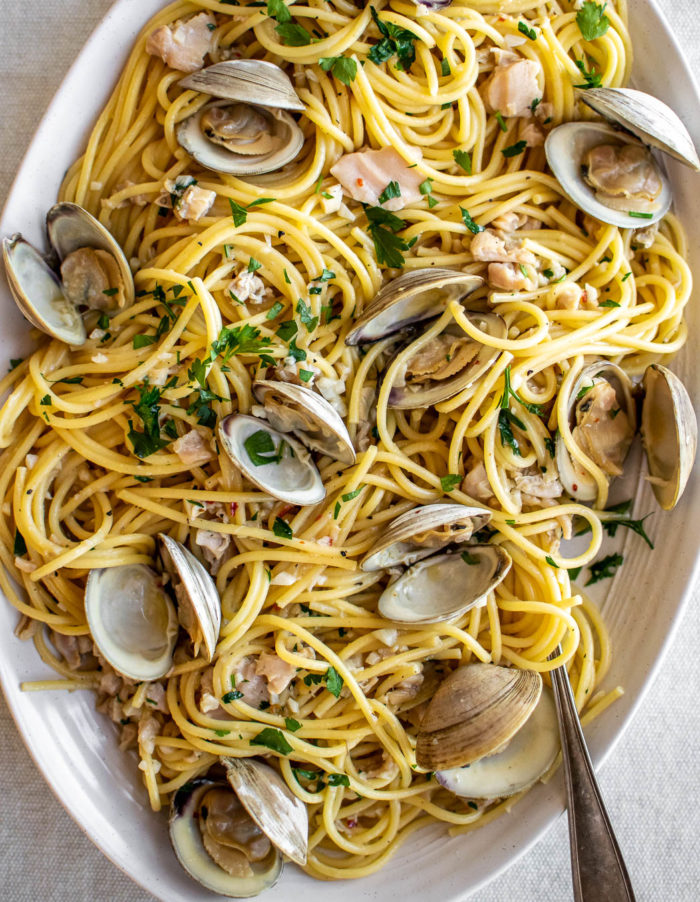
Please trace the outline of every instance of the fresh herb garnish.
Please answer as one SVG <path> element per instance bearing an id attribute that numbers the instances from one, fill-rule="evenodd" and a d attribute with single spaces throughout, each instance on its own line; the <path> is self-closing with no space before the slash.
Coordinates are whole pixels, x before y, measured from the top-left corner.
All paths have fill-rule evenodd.
<path id="1" fill-rule="evenodd" d="M 374 63 L 378 65 L 388 60 L 396 53 L 398 59 L 396 67 L 400 70 L 408 72 L 415 59 L 416 54 L 413 42 L 418 39 L 415 34 L 390 22 L 386 22 L 380 19 L 374 7 L 370 7 L 372 17 L 382 36 L 382 40 L 377 44 L 373 45 L 368 55 L 369 59 Z"/>
<path id="2" fill-rule="evenodd" d="M 592 41 L 607 34 L 610 24 L 610 20 L 605 14 L 606 4 L 601 5 L 593 0 L 585 0 L 576 17 L 576 21 L 583 38 L 588 41 Z"/>
<path id="3" fill-rule="evenodd" d="M 401 190 L 398 181 L 391 180 L 378 197 L 379 204 L 385 204 L 388 200 L 396 198 L 401 196 Z"/>
<path id="4" fill-rule="evenodd" d="M 501 397 L 499 404 L 502 409 L 508 408 L 509 398 L 513 398 L 530 412 L 536 415 L 541 416 L 543 412 L 542 406 L 524 401 L 511 386 L 511 364 L 506 367 L 504 374 L 504 391 Z"/>
<path id="5" fill-rule="evenodd" d="M 312 311 L 310 305 L 306 304 L 303 299 L 299 298 L 297 305 L 297 312 L 299 315 L 302 323 L 305 327 L 307 332 L 309 333 L 313 332 L 318 324 L 318 316 L 312 316 Z"/>
<path id="6" fill-rule="evenodd" d="M 498 123 L 499 127 L 504 133 L 508 131 L 508 127 L 506 123 L 502 114 L 496 110 L 495 117 Z"/>
<path id="7" fill-rule="evenodd" d="M 328 785 L 333 787 L 340 786 L 349 787 L 350 784 L 348 775 L 335 773 L 328 775 Z"/>
<path id="8" fill-rule="evenodd" d="M 452 154 L 455 161 L 468 175 L 472 175 L 472 162 L 471 155 L 467 152 L 459 149 L 455 149 Z"/>
<path id="9" fill-rule="evenodd" d="M 537 41 L 537 34 L 534 29 L 529 27 L 525 22 L 519 20 L 518 25 L 518 31 L 533 41 Z"/>
<path id="10" fill-rule="evenodd" d="M 624 558 L 620 553 L 615 553 L 605 557 L 599 561 L 590 566 L 590 577 L 585 585 L 587 586 L 596 583 L 605 579 L 613 577 L 616 571 L 623 563 Z"/>
<path id="11" fill-rule="evenodd" d="M 161 438 L 159 422 L 161 390 L 155 386 L 150 386 L 147 382 L 135 388 L 139 393 L 139 400 L 126 402 L 133 406 L 135 414 L 141 419 L 145 431 L 139 432 L 134 429 L 133 420 L 128 420 L 129 430 L 127 437 L 132 444 L 134 454 L 141 459 L 149 456 L 169 444 L 169 440 Z"/>
<path id="12" fill-rule="evenodd" d="M 328 691 L 337 698 L 339 697 L 344 683 L 343 679 L 333 666 L 329 666 L 324 675 L 324 678 Z"/>
<path id="13" fill-rule="evenodd" d="M 459 485 L 462 480 L 462 476 L 458 474 L 448 474 L 439 478 L 443 492 L 448 493 L 454 490 Z"/>
<path id="14" fill-rule="evenodd" d="M 599 302 L 599 307 L 612 308 L 620 307 L 619 303 L 611 299 L 607 299 Z"/>
<path id="15" fill-rule="evenodd" d="M 280 443 L 279 447 L 277 447 L 270 433 L 264 430 L 258 430 L 250 435 L 243 443 L 249 458 L 255 467 L 273 463 L 276 464 L 282 460 L 287 443 L 283 440 Z"/>
<path id="16" fill-rule="evenodd" d="M 654 215 L 653 213 L 649 213 L 636 211 L 628 211 L 628 215 L 633 218 L 646 219 L 653 219 Z"/>
<path id="17" fill-rule="evenodd" d="M 229 703 L 235 700 L 237 700 L 243 697 L 243 693 L 240 691 L 235 689 L 228 692 L 221 698 L 224 703 Z"/>
<path id="18" fill-rule="evenodd" d="M 20 557 L 24 556 L 27 552 L 27 546 L 24 538 L 20 532 L 16 529 L 15 533 L 13 551 L 15 557 Z"/>
<path id="19" fill-rule="evenodd" d="M 598 73 L 593 63 L 592 62 L 590 71 L 586 70 L 586 66 L 584 60 L 576 58 L 575 63 L 584 78 L 584 83 L 574 85 L 574 87 L 582 89 L 597 88 L 602 85 L 602 74 Z"/>
<path id="20" fill-rule="evenodd" d="M 334 77 L 344 84 L 349 86 L 355 78 L 357 73 L 357 64 L 355 60 L 341 56 L 335 57 L 323 57 L 319 59 L 319 64 L 324 71 L 330 71 Z"/>
<path id="21" fill-rule="evenodd" d="M 365 206 L 365 213 L 369 222 L 368 231 L 373 240 L 378 263 L 393 268 L 399 268 L 403 266 L 405 259 L 402 252 L 409 250 L 410 244 L 396 233 L 406 227 L 404 220 L 381 207 Z"/>
<path id="22" fill-rule="evenodd" d="M 460 209 L 463 221 L 469 231 L 476 235 L 485 230 L 484 227 L 477 224 L 472 218 L 469 212 L 464 208 L 460 206 L 459 209 Z"/>
<path id="23" fill-rule="evenodd" d="M 293 539 L 293 530 L 286 521 L 279 517 L 276 517 L 273 526 L 273 532 L 276 537 L 280 538 L 289 539 Z"/>
<path id="24" fill-rule="evenodd" d="M 293 718 L 285 717 L 285 723 L 286 729 L 291 732 L 295 732 L 302 728 L 302 724 Z"/>
<path id="25" fill-rule="evenodd" d="M 267 727 L 250 740 L 250 745 L 257 746 L 263 746 L 286 756 L 294 749 L 287 741 L 283 733 L 278 729 Z"/>
<path id="26" fill-rule="evenodd" d="M 527 147 L 527 140 L 521 140 L 510 146 L 502 149 L 502 155 L 507 158 L 511 158 L 519 155 L 523 153 Z"/>

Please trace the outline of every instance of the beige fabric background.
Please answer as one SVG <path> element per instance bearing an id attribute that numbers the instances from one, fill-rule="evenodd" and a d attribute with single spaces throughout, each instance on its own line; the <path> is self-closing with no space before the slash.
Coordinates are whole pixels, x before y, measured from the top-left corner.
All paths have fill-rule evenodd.
<path id="1" fill-rule="evenodd" d="M 640 901 L 695 902 L 700 896 L 700 789 L 695 769 L 700 762 L 700 707 L 696 698 L 700 682 L 700 664 L 695 650 L 700 646 L 699 595 L 697 591 L 662 670 L 631 726 L 600 775 L 601 786 Z M 149 902 L 154 898 L 126 878 L 94 847 L 56 801 L 29 758 L 0 695 L 0 899 L 15 902 Z M 0 0 L 0 199 L 4 200 L 17 166 L 43 112 L 72 60 L 112 0 Z M 559 902 L 571 898 L 566 821 L 564 817 L 535 849 L 473 898 L 478 902 Z M 659 0 L 700 79 L 700 0 Z"/>

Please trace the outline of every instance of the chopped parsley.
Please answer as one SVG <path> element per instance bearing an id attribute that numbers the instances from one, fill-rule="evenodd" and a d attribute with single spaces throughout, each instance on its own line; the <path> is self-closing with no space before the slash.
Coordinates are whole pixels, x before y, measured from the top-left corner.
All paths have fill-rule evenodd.
<path id="1" fill-rule="evenodd" d="M 227 703 L 237 700 L 243 697 L 243 693 L 240 691 L 235 689 L 228 692 L 222 697 L 222 702 Z"/>
<path id="2" fill-rule="evenodd" d="M 496 111 L 495 116 L 497 121 L 500 128 L 504 133 L 508 131 L 508 127 L 505 121 L 503 116 L 500 111 Z"/>
<path id="3" fill-rule="evenodd" d="M 355 60 L 341 56 L 335 57 L 323 57 L 319 59 L 319 64 L 324 71 L 330 71 L 334 77 L 344 84 L 349 86 L 356 76 L 357 72 L 357 64 Z"/>
<path id="4" fill-rule="evenodd" d="M 309 45 L 312 41 L 311 34 L 302 26 L 292 22 L 292 15 L 283 0 L 268 0 L 267 7 L 267 15 L 276 20 L 278 24 L 275 26 L 275 30 L 279 35 L 283 43 L 288 46 L 302 46 Z"/>
<path id="5" fill-rule="evenodd" d="M 527 140 L 521 140 L 510 146 L 502 149 L 502 155 L 507 158 L 511 158 L 522 154 L 527 148 Z"/>
<path id="6" fill-rule="evenodd" d="M 332 787 L 340 786 L 349 787 L 350 784 L 348 775 L 335 773 L 328 776 L 328 785 Z"/>
<path id="7" fill-rule="evenodd" d="M 277 447 L 272 436 L 269 432 L 261 429 L 251 434 L 244 442 L 244 447 L 252 464 L 257 467 L 273 463 L 277 465 L 283 458 L 285 448 L 289 446 L 283 439 Z"/>
<path id="8" fill-rule="evenodd" d="M 276 517 L 273 526 L 273 532 L 276 537 L 280 538 L 289 539 L 293 539 L 293 530 L 286 521 L 279 517 Z"/>
<path id="9" fill-rule="evenodd" d="M 448 474 L 439 478 L 443 492 L 448 493 L 454 490 L 459 485 L 462 480 L 462 476 L 458 474 Z"/>
<path id="10" fill-rule="evenodd" d="M 444 56 L 441 62 L 441 72 L 442 76 L 447 77 L 451 75 L 451 70 L 449 62 Z"/>
<path id="11" fill-rule="evenodd" d="M 19 557 L 24 556 L 27 552 L 27 546 L 24 538 L 20 532 L 16 529 L 15 533 L 13 550 L 14 556 Z"/>
<path id="12" fill-rule="evenodd" d="M 285 723 L 286 729 L 291 732 L 295 732 L 302 728 L 302 724 L 293 718 L 285 717 Z"/>
<path id="13" fill-rule="evenodd" d="M 504 409 L 508 407 L 509 398 L 513 398 L 530 412 L 536 415 L 541 416 L 543 412 L 542 406 L 524 401 L 511 386 L 511 364 L 506 367 L 504 374 L 504 391 L 499 403 L 501 408 Z"/>
<path id="14" fill-rule="evenodd" d="M 524 431 L 526 430 L 525 424 L 507 408 L 503 408 L 499 410 L 498 421 L 498 428 L 502 444 L 511 448 L 515 455 L 522 457 L 522 453 L 517 438 L 513 435 L 512 426 L 514 425 Z"/>
<path id="15" fill-rule="evenodd" d="M 616 571 L 623 563 L 624 557 L 618 553 L 614 553 L 603 558 L 590 566 L 590 577 L 585 585 L 587 586 L 596 583 L 605 579 L 613 577 Z"/>
<path id="16" fill-rule="evenodd" d="M 472 162 L 471 155 L 464 150 L 456 149 L 452 154 L 455 161 L 468 175 L 472 175 Z"/>
<path id="17" fill-rule="evenodd" d="M 232 216 L 235 227 L 238 227 L 246 223 L 247 219 L 247 210 L 239 204 L 234 199 L 228 198 Z"/>
<path id="18" fill-rule="evenodd" d="M 266 319 L 269 320 L 273 319 L 284 309 L 284 305 L 281 302 L 277 301 L 269 309 L 266 314 Z"/>
<path id="19" fill-rule="evenodd" d="M 339 697 L 344 683 L 343 679 L 331 665 L 326 671 L 324 675 L 324 678 L 328 691 L 337 698 Z"/>
<path id="20" fill-rule="evenodd" d="M 286 739 L 283 733 L 278 729 L 267 727 L 250 740 L 250 745 L 257 746 L 264 746 L 285 756 L 289 754 L 293 749 Z"/>
<path id="21" fill-rule="evenodd" d="M 413 42 L 418 39 L 416 35 L 408 30 L 389 22 L 380 19 L 374 7 L 370 7 L 372 17 L 382 36 L 381 42 L 372 46 L 368 55 L 369 59 L 374 63 L 378 65 L 388 60 L 396 53 L 397 59 L 396 69 L 408 72 L 415 59 L 416 54 Z"/>
<path id="22" fill-rule="evenodd" d="M 607 299 L 600 302 L 599 305 L 600 307 L 613 308 L 620 307 L 619 303 L 611 299 Z"/>
<path id="23" fill-rule="evenodd" d="M 302 323 L 305 327 L 307 332 L 309 333 L 313 332 L 318 324 L 319 318 L 316 316 L 312 316 L 312 311 L 310 305 L 306 304 L 303 299 L 299 298 L 297 305 L 297 312 L 299 315 Z"/>
<path id="24" fill-rule="evenodd" d="M 440 202 L 432 196 L 432 187 L 433 179 L 427 177 L 419 186 L 420 195 L 427 196 L 429 209 L 435 206 Z"/>
<path id="25" fill-rule="evenodd" d="M 388 200 L 400 197 L 401 193 L 400 184 L 392 179 L 378 197 L 378 200 L 381 205 L 385 204 Z"/>
<path id="26" fill-rule="evenodd" d="M 369 222 L 368 231 L 374 242 L 376 257 L 379 264 L 394 268 L 401 268 L 405 261 L 403 253 L 409 249 L 411 245 L 396 233 L 406 226 L 405 220 L 378 206 L 365 206 L 365 213 Z"/>
<path id="27" fill-rule="evenodd" d="M 610 20 L 605 14 L 607 3 L 601 5 L 593 0 L 585 0 L 576 17 L 576 21 L 583 38 L 588 41 L 592 41 L 607 34 L 610 24 Z"/>
<path id="28" fill-rule="evenodd" d="M 129 430 L 127 437 L 132 445 L 133 453 L 141 459 L 149 456 L 169 444 L 169 439 L 161 438 L 159 422 L 161 390 L 155 386 L 151 386 L 146 382 L 136 388 L 139 393 L 139 401 L 128 401 L 134 407 L 134 413 L 140 418 L 144 428 L 143 432 L 136 431 L 132 420 L 128 420 Z M 169 383 L 163 388 L 172 387 Z"/>
<path id="29" fill-rule="evenodd" d="M 469 212 L 464 208 L 460 206 L 459 209 L 460 209 L 463 221 L 469 231 L 473 234 L 478 234 L 484 230 L 484 227 L 477 224 L 472 218 Z"/>
<path id="30" fill-rule="evenodd" d="M 531 28 L 523 21 L 518 21 L 518 31 L 533 41 L 537 41 L 537 34 L 535 29 Z"/>
<path id="31" fill-rule="evenodd" d="M 642 212 L 636 211 L 628 211 L 628 215 L 633 218 L 646 219 L 650 220 L 653 219 L 654 215 L 653 213 Z"/>
<path id="32" fill-rule="evenodd" d="M 602 85 L 602 74 L 598 73 L 593 63 L 592 62 L 590 71 L 587 70 L 583 59 L 576 59 L 575 64 L 583 76 L 584 80 L 584 83 L 574 85 L 574 87 L 582 89 L 597 88 Z"/>

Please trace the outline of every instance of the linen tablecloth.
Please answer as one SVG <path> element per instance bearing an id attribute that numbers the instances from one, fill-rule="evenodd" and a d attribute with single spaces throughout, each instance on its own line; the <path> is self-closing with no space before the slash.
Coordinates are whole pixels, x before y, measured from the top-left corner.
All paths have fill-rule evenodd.
<path id="1" fill-rule="evenodd" d="M 696 698 L 700 683 L 700 590 L 696 592 L 669 652 L 664 667 L 621 742 L 599 774 L 602 790 L 640 901 L 695 902 L 700 898 L 700 813 L 700 787 L 694 770 L 700 761 L 700 706 Z M 0 899 L 10 902 L 152 902 L 153 897 L 133 883 L 101 855 L 61 807 L 30 760 L 0 694 Z M 18 164 L 48 102 L 90 32 L 110 6 L 112 0 L 0 0 L 0 199 L 4 200 Z M 474 897 L 477 902 L 561 902 L 571 897 L 566 819 L 562 817 L 548 835 L 528 854 Z M 700 0 L 658 0 L 700 79 Z M 633 14 L 636 0 L 628 0 Z"/>

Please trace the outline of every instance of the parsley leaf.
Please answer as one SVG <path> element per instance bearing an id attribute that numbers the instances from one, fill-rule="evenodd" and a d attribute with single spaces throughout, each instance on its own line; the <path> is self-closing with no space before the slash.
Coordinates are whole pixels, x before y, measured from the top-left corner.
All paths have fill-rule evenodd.
<path id="1" fill-rule="evenodd" d="M 356 76 L 357 72 L 357 64 L 355 60 L 341 56 L 335 57 L 323 57 L 319 59 L 319 64 L 324 71 L 330 71 L 334 77 L 344 84 L 349 86 Z"/>
<path id="2" fill-rule="evenodd" d="M 24 556 L 27 552 L 27 546 L 24 538 L 20 532 L 16 529 L 15 534 L 13 552 L 15 557 L 20 557 Z"/>
<path id="3" fill-rule="evenodd" d="M 279 447 L 276 447 L 272 435 L 268 432 L 262 429 L 253 433 L 245 439 L 244 446 L 249 458 L 255 467 L 272 463 L 276 464 L 280 462 L 284 453 L 286 442 L 282 441 Z"/>
<path id="4" fill-rule="evenodd" d="M 228 360 L 232 355 L 259 355 L 263 361 L 274 366 L 274 360 L 264 353 L 273 345 L 270 338 L 260 336 L 260 330 L 248 323 L 241 326 L 224 327 L 216 340 L 212 343 L 210 361 L 214 360 L 220 354 L 224 361 Z"/>
<path id="5" fill-rule="evenodd" d="M 512 426 L 514 425 L 525 431 L 525 425 L 507 408 L 499 410 L 498 421 L 498 428 L 502 444 L 511 448 L 515 455 L 522 457 L 522 453 L 517 438 L 513 435 Z"/>
<path id="6" fill-rule="evenodd" d="M 366 206 L 365 211 L 369 224 L 368 230 L 373 240 L 378 263 L 394 268 L 399 268 L 403 266 L 405 259 L 402 252 L 409 250 L 409 243 L 395 233 L 404 228 L 406 224 L 404 220 L 381 207 L 372 207 Z"/>
<path id="7" fill-rule="evenodd" d="M 469 231 L 473 234 L 478 234 L 484 230 L 484 227 L 477 224 L 472 218 L 467 210 L 460 206 L 460 209 L 463 221 Z"/>
<path id="8" fill-rule="evenodd" d="M 644 521 L 652 514 L 648 514 L 638 520 L 626 518 L 615 520 L 606 521 L 602 524 L 608 535 L 614 538 L 618 528 L 621 527 L 629 529 L 639 535 L 653 551 L 654 545 L 648 536 L 644 528 Z"/>
<path id="9" fill-rule="evenodd" d="M 328 777 L 328 786 L 340 786 L 349 787 L 350 784 L 348 775 L 343 774 L 339 774 L 330 774 Z"/>
<path id="10" fill-rule="evenodd" d="M 312 316 L 312 311 L 310 305 L 306 304 L 303 299 L 299 298 L 297 305 L 297 312 L 299 315 L 302 323 L 305 327 L 307 332 L 309 333 L 313 332 L 318 324 L 318 317 Z"/>
<path id="11" fill-rule="evenodd" d="M 511 158 L 522 154 L 527 148 L 527 140 L 521 140 L 510 146 L 502 149 L 502 155 L 507 158 Z"/>
<path id="12" fill-rule="evenodd" d="M 463 478 L 458 474 L 448 474 L 439 478 L 443 492 L 448 493 L 454 490 L 459 485 Z"/>
<path id="13" fill-rule="evenodd" d="M 402 196 L 399 182 L 391 180 L 378 197 L 379 203 L 384 205 L 388 200 Z"/>
<path id="14" fill-rule="evenodd" d="M 622 565 L 624 558 L 619 552 L 605 557 L 599 561 L 590 566 L 590 577 L 585 584 L 587 586 L 596 583 L 605 579 L 613 577 L 618 567 Z"/>
<path id="15" fill-rule="evenodd" d="M 221 698 L 224 703 L 229 703 L 232 701 L 237 700 L 243 697 L 243 693 L 240 691 L 235 689 L 228 692 Z"/>
<path id="16" fill-rule="evenodd" d="M 576 21 L 583 38 L 588 41 L 592 41 L 607 34 L 610 24 L 610 19 L 604 14 L 608 3 L 601 5 L 593 0 L 585 0 L 582 7 L 578 12 L 576 17 Z"/>
<path id="17" fill-rule="evenodd" d="M 326 671 L 324 677 L 327 689 L 337 698 L 339 697 L 344 683 L 343 679 L 331 665 Z"/>
<path id="18" fill-rule="evenodd" d="M 453 150 L 453 157 L 455 161 L 468 175 L 472 175 L 472 163 L 471 156 L 468 152 L 458 149 Z"/>
<path id="19" fill-rule="evenodd" d="M 273 532 L 276 537 L 280 538 L 289 539 L 293 539 L 293 530 L 286 521 L 279 517 L 276 517 L 273 526 Z"/>
<path id="20" fill-rule="evenodd" d="M 290 46 L 305 46 L 311 44 L 312 40 L 311 34 L 302 26 L 296 23 L 288 23 L 286 24 L 279 24 L 275 26 L 275 30 L 279 35 L 285 45 Z"/>
<path id="21" fill-rule="evenodd" d="M 139 393 L 139 401 L 130 401 L 135 413 L 142 421 L 144 428 L 144 432 L 137 432 L 134 428 L 132 420 L 127 421 L 130 427 L 126 437 L 132 442 L 134 454 L 141 459 L 149 456 L 167 445 L 170 441 L 161 438 L 159 424 L 160 402 L 161 392 L 158 387 L 146 383 L 136 387 Z"/>
<path id="22" fill-rule="evenodd" d="M 232 217 L 235 227 L 245 224 L 247 220 L 247 210 L 244 208 L 233 199 L 229 198 L 229 203 L 231 210 Z"/>
<path id="23" fill-rule="evenodd" d="M 584 60 L 578 59 L 574 62 L 584 77 L 584 83 L 574 85 L 574 87 L 582 89 L 597 88 L 602 85 L 602 74 L 598 73 L 592 62 L 590 71 L 586 70 L 586 66 Z"/>
<path id="24" fill-rule="evenodd" d="M 378 65 L 388 60 L 396 53 L 398 59 L 396 68 L 403 71 L 408 72 L 415 59 L 416 54 L 413 42 L 418 39 L 415 34 L 390 22 L 386 22 L 380 19 L 374 7 L 370 7 L 372 17 L 382 36 L 382 40 L 377 44 L 373 45 L 368 55 L 369 59 L 374 63 Z"/>
<path id="25" fill-rule="evenodd" d="M 537 34 L 535 29 L 531 28 L 523 21 L 518 21 L 518 31 L 533 41 L 537 41 Z"/>
<path id="26" fill-rule="evenodd" d="M 302 724 L 293 718 L 285 717 L 285 723 L 286 729 L 291 732 L 295 732 L 302 728 Z"/>
<path id="27" fill-rule="evenodd" d="M 283 733 L 278 729 L 267 727 L 250 740 L 250 745 L 263 746 L 286 756 L 294 749 L 287 741 Z"/>
<path id="28" fill-rule="evenodd" d="M 541 405 L 534 404 L 524 401 L 511 386 L 511 364 L 506 367 L 504 374 L 504 392 L 499 403 L 501 408 L 506 409 L 508 405 L 509 398 L 512 397 L 530 412 L 536 415 L 542 415 L 543 409 Z"/>

